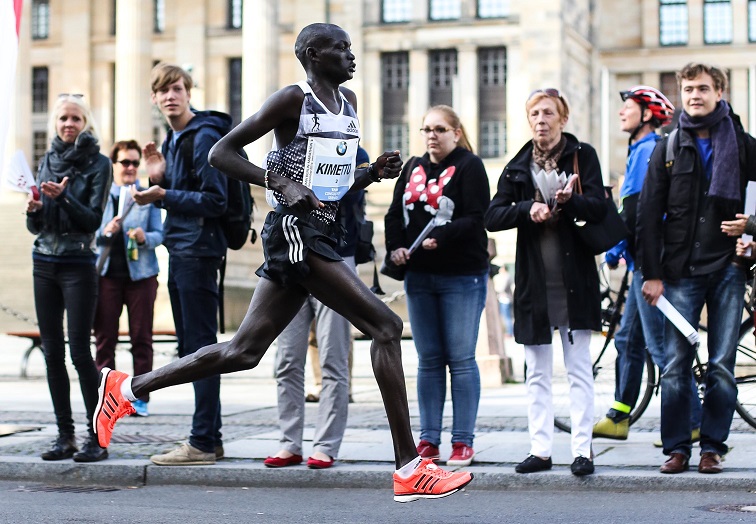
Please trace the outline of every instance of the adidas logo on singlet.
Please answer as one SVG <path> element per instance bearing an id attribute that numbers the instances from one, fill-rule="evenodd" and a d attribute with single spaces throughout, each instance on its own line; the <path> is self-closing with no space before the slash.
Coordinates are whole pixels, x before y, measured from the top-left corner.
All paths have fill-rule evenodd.
<path id="1" fill-rule="evenodd" d="M 347 129 L 346 131 L 349 133 L 358 133 L 358 129 L 354 121 L 350 121 L 349 126 L 348 124 Z"/>

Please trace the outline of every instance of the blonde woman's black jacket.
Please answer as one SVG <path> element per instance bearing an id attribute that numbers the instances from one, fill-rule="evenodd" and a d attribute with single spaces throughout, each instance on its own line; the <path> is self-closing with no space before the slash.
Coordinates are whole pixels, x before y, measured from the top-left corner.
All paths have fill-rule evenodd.
<path id="1" fill-rule="evenodd" d="M 95 256 L 94 237 L 100 224 L 112 181 L 112 164 L 107 157 L 99 153 L 99 144 L 89 133 L 81 133 L 74 144 L 65 144 L 58 138 L 54 139 L 52 146 L 40 162 L 37 177 L 37 186 L 49 181 L 61 182 L 65 176 L 69 178 L 66 188 L 58 198 L 54 199 L 41 195 L 43 206 L 41 211 L 27 214 L 27 229 L 38 236 L 34 243 L 33 252 L 43 255 L 58 256 Z"/>
<path id="2" fill-rule="evenodd" d="M 546 269 L 541 255 L 540 240 L 544 225 L 534 223 L 530 218 L 530 210 L 534 200 L 535 188 L 530 169 L 533 147 L 532 142 L 528 142 L 504 169 L 498 183 L 498 189 L 485 216 L 485 225 L 490 232 L 517 228 L 514 303 L 514 336 L 518 343 L 532 345 L 552 343 L 553 326 L 549 326 L 545 280 Z M 574 153 L 577 152 L 583 195 L 574 193 L 568 202 L 562 205 L 557 230 L 561 244 L 563 279 L 567 291 L 569 326 L 571 330 L 600 330 L 600 290 L 595 258 L 577 237 L 574 219 L 597 223 L 605 216 L 607 208 L 604 199 L 604 191 L 599 162 L 594 148 L 588 144 L 579 142 L 573 135 L 565 133 L 567 144 L 558 162 L 558 170 L 572 175 Z"/>

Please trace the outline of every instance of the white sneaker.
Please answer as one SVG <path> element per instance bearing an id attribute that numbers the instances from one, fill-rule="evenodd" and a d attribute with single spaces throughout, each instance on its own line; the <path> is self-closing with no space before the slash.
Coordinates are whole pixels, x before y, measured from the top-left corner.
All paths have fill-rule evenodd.
<path id="1" fill-rule="evenodd" d="M 187 443 L 183 443 L 180 447 L 164 454 L 150 456 L 150 459 L 154 464 L 164 466 L 206 465 L 214 465 L 216 461 L 216 455 L 214 452 L 206 453 L 194 447 Z"/>

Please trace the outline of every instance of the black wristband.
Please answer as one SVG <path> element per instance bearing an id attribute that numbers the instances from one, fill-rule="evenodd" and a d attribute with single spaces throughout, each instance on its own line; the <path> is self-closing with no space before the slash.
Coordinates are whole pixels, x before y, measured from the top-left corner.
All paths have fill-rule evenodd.
<path id="1" fill-rule="evenodd" d="M 367 171 L 367 175 L 371 181 L 376 183 L 380 183 L 382 180 L 378 175 L 374 168 L 374 164 L 372 163 L 368 166 Z"/>

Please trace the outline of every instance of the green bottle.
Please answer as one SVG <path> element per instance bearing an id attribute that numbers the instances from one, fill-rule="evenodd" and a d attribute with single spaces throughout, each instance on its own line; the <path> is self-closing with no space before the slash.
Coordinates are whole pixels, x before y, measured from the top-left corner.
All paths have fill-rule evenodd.
<path id="1" fill-rule="evenodd" d="M 127 253 L 128 259 L 135 261 L 138 260 L 139 256 L 138 245 L 134 237 L 133 238 L 130 234 L 133 229 L 129 229 L 129 237 L 127 245 Z"/>

